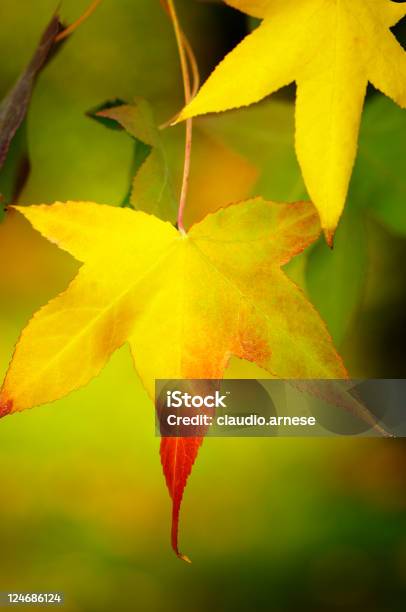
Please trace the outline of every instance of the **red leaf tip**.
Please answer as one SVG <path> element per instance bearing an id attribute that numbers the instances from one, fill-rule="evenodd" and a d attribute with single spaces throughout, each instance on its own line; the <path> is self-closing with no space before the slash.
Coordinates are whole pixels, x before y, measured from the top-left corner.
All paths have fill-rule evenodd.
<path id="1" fill-rule="evenodd" d="M 13 405 L 13 401 L 12 400 L 8 400 L 4 398 L 0 395 L 0 418 L 1 418 L 11 413 Z"/>

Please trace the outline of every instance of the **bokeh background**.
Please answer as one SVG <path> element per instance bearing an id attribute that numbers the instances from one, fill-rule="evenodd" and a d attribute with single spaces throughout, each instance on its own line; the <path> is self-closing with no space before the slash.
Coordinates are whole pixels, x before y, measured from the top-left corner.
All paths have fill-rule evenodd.
<path id="1" fill-rule="evenodd" d="M 193 560 L 191 567 L 177 560 L 169 548 L 170 504 L 160 467 L 152 406 L 132 368 L 129 352 L 126 346 L 116 354 L 96 381 L 61 401 L 0 421 L 0 591 L 64 591 L 66 611 L 145 610 L 153 612 L 263 610 L 403 610 L 406 587 L 406 447 L 403 440 L 206 439 L 186 490 L 181 522 L 181 547 Z M 109 99 L 145 96 L 153 104 L 158 121 L 166 121 L 182 106 L 181 85 L 173 31 L 157 0 L 104 0 L 98 10 L 72 37 L 39 77 L 25 126 L 18 137 L 27 140 L 32 172 L 19 201 L 28 204 L 74 199 L 119 205 L 128 189 L 133 144 L 126 134 L 112 131 L 86 117 L 86 111 Z M 288 273 L 304 288 L 323 315 L 353 377 L 406 377 L 406 304 L 406 113 L 372 90 L 368 94 L 361 135 L 360 150 L 346 212 L 332 253 L 321 241 L 289 266 Z M 294 88 L 288 88 L 251 109 L 196 121 L 192 182 L 188 208 L 189 224 L 220 206 L 256 194 L 288 202 L 306 196 L 293 151 Z M 40 237 L 17 213 L 9 213 L 0 226 L 0 370 L 4 374 L 18 336 L 33 311 L 64 288 L 77 270 L 75 261 Z M 0 4 L 0 96 L 5 95 L 27 62 L 55 8 L 55 0 L 2 0 Z M 178 0 L 179 15 L 194 46 L 203 78 L 256 22 L 218 3 Z M 179 126 L 164 133 L 177 186 L 181 175 L 183 127 Z M 86 0 L 64 0 L 60 11 L 65 22 L 72 22 L 87 6 Z M 253 366 L 233 361 L 228 376 L 266 377 Z M 0 179 L 0 192 L 10 177 L 11 161 Z M 405 42 L 406 26 L 401 24 L 394 31 Z"/>

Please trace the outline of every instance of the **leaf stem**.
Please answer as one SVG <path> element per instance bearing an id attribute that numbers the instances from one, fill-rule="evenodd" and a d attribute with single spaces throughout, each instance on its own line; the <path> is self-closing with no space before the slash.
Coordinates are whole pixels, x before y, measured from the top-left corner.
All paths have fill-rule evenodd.
<path id="1" fill-rule="evenodd" d="M 69 36 L 86 20 L 91 16 L 101 2 L 101 0 L 93 0 L 93 1 L 81 16 L 73 23 L 60 32 L 55 38 L 55 42 L 60 42 L 64 39 Z"/>
<path id="2" fill-rule="evenodd" d="M 185 104 L 188 104 L 192 97 L 191 82 L 188 63 L 188 58 L 190 63 L 193 76 L 193 92 L 198 88 L 198 73 L 195 60 L 189 44 L 185 36 L 180 27 L 174 3 L 174 0 L 167 0 L 166 4 L 174 28 L 178 49 L 181 67 L 184 89 Z M 192 141 L 192 119 L 188 119 L 186 122 L 185 155 L 182 186 L 179 204 L 177 224 L 179 230 L 182 234 L 186 234 L 183 217 L 188 191 L 190 172 Z"/>

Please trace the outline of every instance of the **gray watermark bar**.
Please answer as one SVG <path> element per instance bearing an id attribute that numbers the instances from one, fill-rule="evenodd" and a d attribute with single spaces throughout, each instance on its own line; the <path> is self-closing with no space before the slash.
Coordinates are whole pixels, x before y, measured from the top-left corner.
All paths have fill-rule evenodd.
<path id="1" fill-rule="evenodd" d="M 330 380 L 308 379 L 300 380 L 282 379 L 262 380 L 206 380 L 157 380 L 155 385 L 156 435 L 168 437 L 193 437 L 198 436 L 221 437 L 322 437 L 348 436 L 371 437 L 406 437 L 406 379 Z"/>

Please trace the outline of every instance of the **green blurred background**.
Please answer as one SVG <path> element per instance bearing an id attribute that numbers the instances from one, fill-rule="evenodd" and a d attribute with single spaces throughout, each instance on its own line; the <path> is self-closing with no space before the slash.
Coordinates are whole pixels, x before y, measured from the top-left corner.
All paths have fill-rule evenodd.
<path id="1" fill-rule="evenodd" d="M 116 353 L 101 375 L 86 388 L 61 401 L 0 421 L 0 591 L 64 591 L 68 611 L 141 610 L 155 611 L 204 610 L 403 610 L 406 591 L 406 447 L 403 441 L 356 440 L 206 439 L 186 490 L 181 522 L 181 549 L 193 558 L 191 567 L 177 560 L 169 548 L 170 505 L 160 466 L 152 405 L 134 372 L 127 347 Z M 172 29 L 157 0 L 104 0 L 94 15 L 73 35 L 39 78 L 25 126 L 32 172 L 19 201 L 26 204 L 78 199 L 119 205 L 128 189 L 133 144 L 125 134 L 108 130 L 85 116 L 85 112 L 108 99 L 144 96 L 153 104 L 159 122 L 172 117 L 182 104 L 178 61 Z M 406 307 L 406 113 L 377 93 L 370 90 L 363 120 L 359 155 L 347 207 L 333 253 L 321 241 L 293 262 L 287 272 L 304 288 L 323 315 L 353 377 L 405 377 Z M 289 201 L 306 196 L 293 151 L 293 88 L 289 88 L 254 108 L 197 121 L 188 217 L 189 224 L 222 205 L 257 193 L 272 199 Z M 19 333 L 34 310 L 65 287 L 78 267 L 73 260 L 40 237 L 14 212 L 0 224 L 0 369 L 5 372 Z M 0 7 L 0 96 L 4 96 L 27 62 L 56 6 L 54 0 L 2 0 Z M 229 49 L 255 24 L 224 5 L 178 0 L 179 13 L 195 49 L 203 78 Z M 182 164 L 182 126 L 166 131 L 164 136 L 177 186 Z M 87 6 L 86 0 L 64 0 L 61 10 L 63 21 L 72 22 Z M 252 366 L 233 361 L 228 376 L 259 377 L 264 373 Z M 405 27 L 401 24 L 395 32 L 405 40 Z"/>

